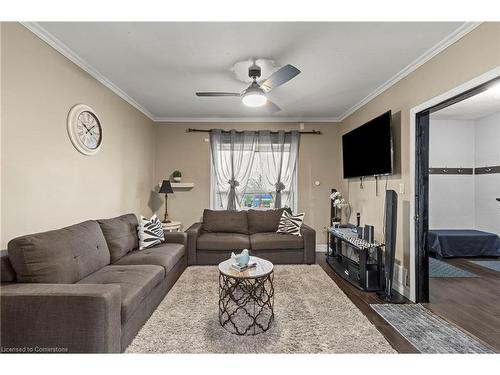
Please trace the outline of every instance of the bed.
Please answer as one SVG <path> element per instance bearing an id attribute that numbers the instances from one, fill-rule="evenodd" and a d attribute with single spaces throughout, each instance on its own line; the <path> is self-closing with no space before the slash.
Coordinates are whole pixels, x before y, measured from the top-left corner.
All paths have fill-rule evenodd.
<path id="1" fill-rule="evenodd" d="M 437 230 L 429 230 L 428 239 L 430 252 L 439 257 L 445 258 L 450 257 L 471 257 L 494 256 L 500 256 L 500 239 L 498 235 L 492 233 L 469 229 L 441 229 Z"/>

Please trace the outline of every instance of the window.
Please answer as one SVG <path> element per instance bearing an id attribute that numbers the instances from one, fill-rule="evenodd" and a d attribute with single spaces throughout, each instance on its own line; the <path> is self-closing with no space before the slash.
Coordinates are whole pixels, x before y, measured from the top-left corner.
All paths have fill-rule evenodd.
<path id="1" fill-rule="evenodd" d="M 297 205 L 297 183 L 296 152 L 298 145 L 292 148 L 290 135 L 281 137 L 283 143 L 279 144 L 277 134 L 267 138 L 259 134 L 256 138 L 255 142 L 231 147 L 227 139 L 219 143 L 211 141 L 211 147 L 216 147 L 216 156 L 212 158 L 216 165 L 212 163 L 211 174 L 211 209 L 226 209 L 230 191 L 228 173 L 229 165 L 234 161 L 230 158 L 247 161 L 239 164 L 240 168 L 238 185 L 234 188 L 237 202 L 236 209 L 267 209 L 276 207 L 277 186 L 278 174 L 282 185 L 280 191 L 281 207 L 290 207 L 295 213 Z M 286 167 L 276 168 L 280 161 Z M 248 173 L 240 173 L 243 168 L 248 168 Z M 281 170 L 281 174 L 276 173 Z"/>

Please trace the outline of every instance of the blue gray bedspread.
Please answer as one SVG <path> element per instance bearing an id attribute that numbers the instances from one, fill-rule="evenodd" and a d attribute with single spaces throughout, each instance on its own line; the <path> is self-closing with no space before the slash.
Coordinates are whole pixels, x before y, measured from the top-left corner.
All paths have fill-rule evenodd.
<path id="1" fill-rule="evenodd" d="M 470 257 L 493 256 L 500 256 L 500 239 L 498 235 L 477 230 L 463 229 L 452 230 L 446 229 L 441 230 L 430 230 L 428 237 L 430 251 L 441 257 Z"/>

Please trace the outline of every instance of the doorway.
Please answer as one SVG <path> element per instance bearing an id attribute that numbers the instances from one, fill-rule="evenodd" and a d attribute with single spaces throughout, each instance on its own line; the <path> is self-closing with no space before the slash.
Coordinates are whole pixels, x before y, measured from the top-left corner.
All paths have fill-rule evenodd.
<path id="1" fill-rule="evenodd" d="M 500 76 L 415 113 L 415 200 L 414 205 L 415 239 L 415 301 L 424 303 L 428 308 L 478 337 L 500 351 L 500 273 Z"/>

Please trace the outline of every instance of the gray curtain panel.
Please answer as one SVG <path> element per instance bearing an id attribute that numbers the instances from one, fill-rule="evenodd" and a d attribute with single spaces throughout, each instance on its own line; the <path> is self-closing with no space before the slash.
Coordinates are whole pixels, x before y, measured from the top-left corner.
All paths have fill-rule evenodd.
<path id="1" fill-rule="evenodd" d="M 264 182 L 267 188 L 271 191 L 275 191 L 275 208 L 290 207 L 294 209 L 295 189 L 295 180 L 300 140 L 300 133 L 297 131 L 288 132 L 280 131 L 276 134 L 269 131 L 259 131 L 258 157 L 264 177 Z"/>
<path id="2" fill-rule="evenodd" d="M 214 129 L 210 131 L 210 140 L 213 168 L 215 189 L 215 193 L 219 196 L 222 207 L 217 207 L 229 210 L 236 210 L 240 208 L 247 184 L 251 174 L 252 167 L 254 160 L 257 141 L 257 134 L 253 131 L 238 132 L 234 129 L 229 132 L 225 132 L 220 129 Z"/>

